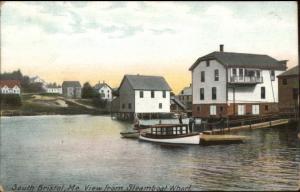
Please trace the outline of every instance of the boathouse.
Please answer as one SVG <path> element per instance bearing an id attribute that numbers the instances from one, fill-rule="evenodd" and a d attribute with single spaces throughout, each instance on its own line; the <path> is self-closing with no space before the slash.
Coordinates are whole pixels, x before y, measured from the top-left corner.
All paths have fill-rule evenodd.
<path id="1" fill-rule="evenodd" d="M 286 60 L 280 61 L 273 58 L 267 55 L 242 53 L 224 52 L 224 45 L 220 45 L 220 50 L 208 54 L 198 58 L 190 68 L 192 75 L 192 85 L 193 103 L 192 110 L 193 116 L 198 117 L 206 118 L 208 117 L 231 116 L 235 117 L 249 115 L 259 115 L 278 111 L 278 81 L 276 77 L 277 76 L 286 70 Z"/>
<path id="2" fill-rule="evenodd" d="M 170 94 L 171 88 L 163 77 L 159 76 L 132 75 L 125 75 L 122 80 L 118 90 L 118 98 L 114 99 L 113 103 L 114 109 L 113 111 L 116 112 L 119 117 L 121 116 L 121 119 L 132 119 L 135 113 L 141 117 L 146 116 L 154 117 L 160 114 L 170 113 Z"/>
<path id="3" fill-rule="evenodd" d="M 289 70 L 277 76 L 278 78 L 279 101 L 279 108 L 281 112 L 289 112 L 298 113 L 299 111 L 299 66 L 297 65 Z"/>

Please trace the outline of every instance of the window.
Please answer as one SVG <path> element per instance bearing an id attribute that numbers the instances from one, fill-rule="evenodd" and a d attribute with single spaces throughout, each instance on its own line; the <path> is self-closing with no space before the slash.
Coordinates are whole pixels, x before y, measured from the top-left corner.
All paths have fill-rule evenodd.
<path id="1" fill-rule="evenodd" d="M 259 105 L 252 105 L 252 114 L 255 115 L 259 115 Z"/>
<path id="2" fill-rule="evenodd" d="M 256 77 L 260 78 L 260 71 L 258 69 L 256 72 Z"/>
<path id="3" fill-rule="evenodd" d="M 159 103 L 159 109 L 162 109 L 162 103 Z"/>
<path id="4" fill-rule="evenodd" d="M 204 100 L 204 88 L 200 88 L 200 100 Z"/>
<path id="5" fill-rule="evenodd" d="M 216 69 L 214 72 L 215 77 L 215 81 L 219 81 L 219 70 Z"/>
<path id="6" fill-rule="evenodd" d="M 216 115 L 216 105 L 210 105 L 210 115 Z"/>
<path id="7" fill-rule="evenodd" d="M 265 87 L 261 87 L 261 99 L 265 99 Z"/>
<path id="8" fill-rule="evenodd" d="M 163 93 L 163 98 L 166 98 L 166 91 L 161 92 Z"/>
<path id="9" fill-rule="evenodd" d="M 239 70 L 239 76 L 242 77 L 243 77 L 243 69 L 241 67 Z"/>
<path id="10" fill-rule="evenodd" d="M 245 115 L 245 105 L 238 105 L 238 115 Z"/>
<path id="11" fill-rule="evenodd" d="M 210 61 L 208 60 L 206 60 L 206 66 L 209 67 L 210 65 Z"/>
<path id="12" fill-rule="evenodd" d="M 217 93 L 216 87 L 212 87 L 212 100 L 216 100 L 216 99 L 217 95 L 216 97 Z"/>
<path id="13" fill-rule="evenodd" d="M 122 104 L 122 109 L 125 109 L 125 104 Z"/>
<path id="14" fill-rule="evenodd" d="M 293 99 L 296 100 L 298 99 L 298 89 L 297 88 L 293 88 Z"/>
<path id="15" fill-rule="evenodd" d="M 143 98 L 144 97 L 144 93 L 145 92 L 141 91 L 138 93 L 140 94 L 140 98 Z"/>
<path id="16" fill-rule="evenodd" d="M 223 106 L 220 106 L 220 112 L 223 112 Z"/>
<path id="17" fill-rule="evenodd" d="M 201 82 L 205 82 L 205 71 L 201 71 Z"/>
<path id="18" fill-rule="evenodd" d="M 200 109 L 200 106 L 197 106 L 197 110 L 199 113 Z"/>
<path id="19" fill-rule="evenodd" d="M 275 74 L 274 70 L 271 70 L 271 81 L 274 81 L 275 79 Z"/>
<path id="20" fill-rule="evenodd" d="M 238 69 L 234 68 L 232 70 L 232 75 L 235 76 L 237 75 L 237 70 Z"/>
<path id="21" fill-rule="evenodd" d="M 128 103 L 128 109 L 131 109 L 132 106 L 131 103 Z"/>
<path id="22" fill-rule="evenodd" d="M 265 105 L 265 111 L 268 111 L 268 105 Z"/>
<path id="23" fill-rule="evenodd" d="M 283 79 L 282 82 L 283 85 L 287 85 L 287 79 Z"/>
<path id="24" fill-rule="evenodd" d="M 151 98 L 154 98 L 154 91 L 151 91 Z"/>

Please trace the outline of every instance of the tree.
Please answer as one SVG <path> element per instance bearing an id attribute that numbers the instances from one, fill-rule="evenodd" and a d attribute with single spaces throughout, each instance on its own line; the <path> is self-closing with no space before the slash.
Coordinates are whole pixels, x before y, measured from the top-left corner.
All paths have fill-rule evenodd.
<path id="1" fill-rule="evenodd" d="M 96 95 L 96 92 L 89 83 L 90 82 L 85 82 L 87 83 L 84 83 L 82 90 L 82 98 L 92 98 L 96 97 L 97 93 Z"/>

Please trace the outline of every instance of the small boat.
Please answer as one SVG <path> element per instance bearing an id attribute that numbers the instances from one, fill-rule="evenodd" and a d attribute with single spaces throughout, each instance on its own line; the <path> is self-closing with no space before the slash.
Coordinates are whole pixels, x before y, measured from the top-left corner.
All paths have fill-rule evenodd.
<path id="1" fill-rule="evenodd" d="M 145 141 L 161 143 L 176 144 L 200 144 L 200 134 L 198 133 L 188 133 L 188 125 L 186 124 L 159 124 L 155 125 L 151 125 L 146 128 L 142 128 L 145 129 L 151 130 L 149 131 L 144 131 L 140 133 L 139 138 L 141 140 Z"/>
<path id="2" fill-rule="evenodd" d="M 137 131 L 128 131 L 126 132 L 121 132 L 119 133 L 123 136 L 121 137 L 128 138 L 139 138 L 139 132 Z"/>

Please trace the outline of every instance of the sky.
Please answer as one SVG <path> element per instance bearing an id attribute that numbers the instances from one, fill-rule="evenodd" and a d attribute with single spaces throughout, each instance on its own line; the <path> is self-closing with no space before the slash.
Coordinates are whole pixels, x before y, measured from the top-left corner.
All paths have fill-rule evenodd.
<path id="1" fill-rule="evenodd" d="M 155 75 L 164 76 L 176 94 L 191 83 L 191 73 L 188 69 L 198 58 L 214 51 L 219 51 L 219 44 L 224 44 L 224 51 L 233 52 L 266 54 L 279 60 L 288 60 L 288 68 L 298 64 L 297 2 L 231 2 L 5 2 L 1 7 L 1 72 L 8 72 L 19 69 L 25 74 L 31 76 L 37 75 L 48 82 L 56 82 L 60 84 L 65 80 L 79 80 L 82 84 L 88 81 L 93 85 L 99 81 L 104 81 L 113 87 L 118 87 L 125 73 L 126 74 Z"/>

